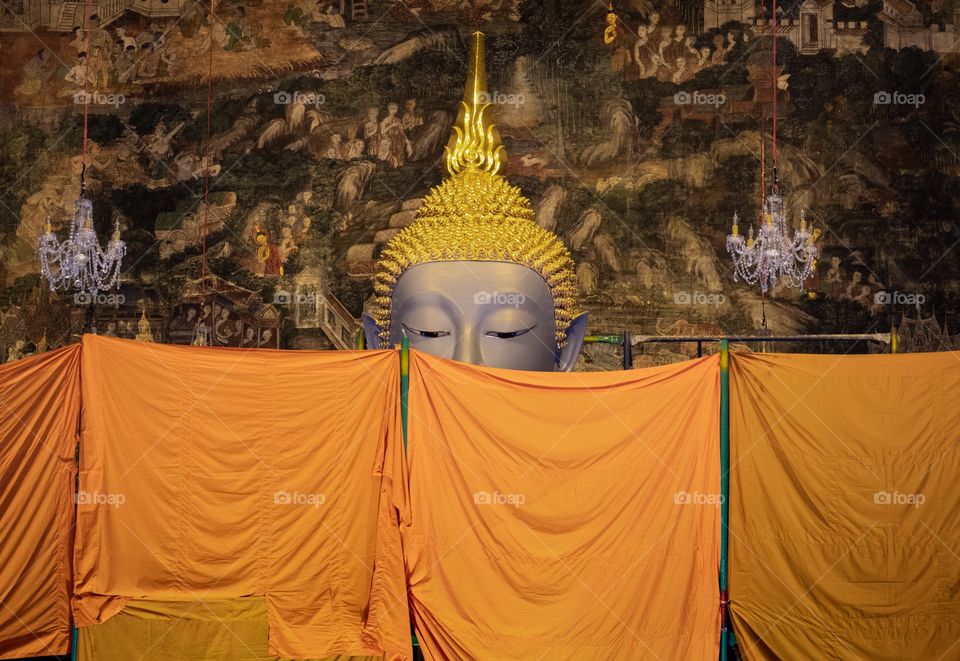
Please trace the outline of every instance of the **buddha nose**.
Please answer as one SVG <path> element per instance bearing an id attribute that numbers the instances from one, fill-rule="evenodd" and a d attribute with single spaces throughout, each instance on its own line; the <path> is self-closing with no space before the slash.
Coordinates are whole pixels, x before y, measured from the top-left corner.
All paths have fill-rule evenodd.
<path id="1" fill-rule="evenodd" d="M 459 361 L 474 364 L 482 364 L 482 360 L 479 342 L 479 337 L 475 329 L 467 328 L 461 332 L 454 350 L 453 359 Z"/>

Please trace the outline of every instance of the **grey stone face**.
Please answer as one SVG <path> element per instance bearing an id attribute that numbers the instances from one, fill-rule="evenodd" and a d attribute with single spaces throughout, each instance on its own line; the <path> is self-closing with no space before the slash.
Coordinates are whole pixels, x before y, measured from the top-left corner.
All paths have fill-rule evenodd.
<path id="1" fill-rule="evenodd" d="M 390 347 L 400 342 L 405 333 L 413 348 L 441 357 L 487 366 L 536 371 L 568 371 L 575 363 L 581 346 L 586 324 L 585 314 L 578 317 L 570 327 L 563 350 L 557 349 L 553 301 L 549 287 L 537 272 L 519 264 L 506 262 L 455 261 L 420 264 L 404 271 L 394 288 Z M 364 321 L 368 347 L 380 348 L 373 320 L 365 315 Z"/>

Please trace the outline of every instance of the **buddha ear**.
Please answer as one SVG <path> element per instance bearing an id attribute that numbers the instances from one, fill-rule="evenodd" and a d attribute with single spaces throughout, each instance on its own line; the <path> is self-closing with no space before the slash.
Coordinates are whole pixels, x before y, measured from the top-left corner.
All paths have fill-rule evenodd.
<path id="1" fill-rule="evenodd" d="M 573 319 L 567 329 L 565 343 L 563 348 L 560 353 L 557 370 L 566 372 L 572 370 L 576 363 L 586 334 L 588 316 L 585 311 Z"/>
<path id="2" fill-rule="evenodd" d="M 381 349 L 381 342 L 379 334 L 379 328 L 375 320 L 367 313 L 362 313 L 362 319 L 366 345 L 367 349 Z"/>

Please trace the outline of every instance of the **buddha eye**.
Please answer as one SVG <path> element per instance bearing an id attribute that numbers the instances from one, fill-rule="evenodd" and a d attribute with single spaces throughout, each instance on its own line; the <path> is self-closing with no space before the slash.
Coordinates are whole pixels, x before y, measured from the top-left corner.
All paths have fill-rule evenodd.
<path id="1" fill-rule="evenodd" d="M 491 337 L 495 337 L 501 339 L 509 339 L 521 336 L 533 330 L 537 326 L 531 326 L 531 327 L 514 331 L 506 331 L 502 332 L 496 331 L 489 331 L 484 335 Z"/>
<path id="2" fill-rule="evenodd" d="M 427 338 L 436 338 L 449 336 L 451 332 L 440 330 L 435 331 L 431 330 L 423 330 L 415 329 L 404 324 L 403 323 L 403 328 L 413 334 Z"/>

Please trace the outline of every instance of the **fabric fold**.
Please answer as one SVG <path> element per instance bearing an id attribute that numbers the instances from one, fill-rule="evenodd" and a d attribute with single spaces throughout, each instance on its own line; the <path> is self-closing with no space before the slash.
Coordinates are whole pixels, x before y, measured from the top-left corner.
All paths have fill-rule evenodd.
<path id="1" fill-rule="evenodd" d="M 381 508 L 388 505 L 383 493 L 390 485 L 377 470 L 392 451 L 399 400 L 397 351 L 338 352 L 280 351 L 179 347 L 84 336 L 83 345 L 83 393 L 86 406 L 82 431 L 80 489 L 98 496 L 78 509 L 74 611 L 81 627 L 110 620 L 128 600 L 199 601 L 264 597 L 270 632 L 270 655 L 313 659 L 334 654 L 409 657 L 408 617 L 399 545 L 388 542 L 399 533 Z"/>
<path id="2" fill-rule="evenodd" d="M 791 658 L 944 659 L 959 656 L 960 617 L 960 496 L 955 486 L 960 459 L 960 352 L 929 354 L 866 356 L 732 354 L 731 367 L 730 597 L 733 626 L 742 651 L 750 660 Z"/>
<path id="3" fill-rule="evenodd" d="M 719 359 L 715 356 L 671 366 L 622 372 L 550 374 L 493 369 L 448 361 L 414 351 L 411 355 L 408 443 L 410 517 L 402 527 L 412 611 L 424 654 L 428 659 L 479 658 L 633 659 L 646 658 L 716 659 L 719 641 L 718 547 L 719 543 Z"/>
<path id="4" fill-rule="evenodd" d="M 74 345 L 0 366 L 0 570 L 0 659 L 65 654 L 68 650 L 70 635 L 69 593 L 70 589 L 70 550 L 74 517 L 75 454 L 80 410 L 80 346 Z"/>

